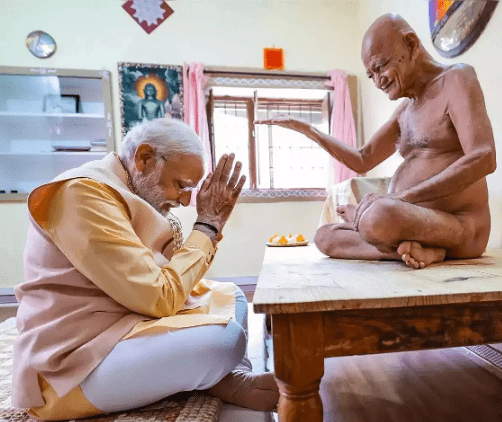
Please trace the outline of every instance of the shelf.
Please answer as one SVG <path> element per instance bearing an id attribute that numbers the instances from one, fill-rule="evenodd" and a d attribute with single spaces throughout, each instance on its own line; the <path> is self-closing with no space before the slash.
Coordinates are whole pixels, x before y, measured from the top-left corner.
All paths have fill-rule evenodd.
<path id="1" fill-rule="evenodd" d="M 0 65 L 0 192 L 0 202 L 25 201 L 28 194 L 35 188 L 54 179 L 59 174 L 94 160 L 100 160 L 113 150 L 114 144 L 113 116 L 109 72 L 103 71 L 8 67 Z M 52 108 L 44 105 L 50 100 L 53 107 L 52 98 L 64 96 L 78 96 L 78 108 Z M 67 150 L 68 146 L 75 148 L 91 146 L 91 150 Z M 90 145 L 99 140 L 102 145 Z M 54 146 L 61 150 L 55 151 Z"/>
<path id="2" fill-rule="evenodd" d="M 86 156 L 99 157 L 103 157 L 109 153 L 106 151 L 54 151 L 52 152 L 19 152 L 21 153 L 13 152 L 0 152 L 0 157 L 5 156 L 13 157 L 22 156 L 50 156 L 48 155 L 57 156 Z"/>
<path id="3" fill-rule="evenodd" d="M 29 195 L 29 193 L 6 193 L 4 194 L 0 194 L 0 202 L 8 201 L 9 202 L 25 202 Z"/>
<path id="4" fill-rule="evenodd" d="M 106 116 L 99 114 L 77 113 L 32 113 L 10 112 L 0 112 L 0 117 L 9 117 L 32 118 L 65 118 L 88 119 L 104 119 Z"/>
<path id="5" fill-rule="evenodd" d="M 32 114 L 26 113 L 0 112 L 0 141 L 37 140 L 51 140 L 57 142 L 68 140 L 82 140 L 82 138 L 90 140 L 103 139 L 107 139 L 108 127 L 107 119 L 103 116 L 98 114 L 54 114 L 36 113 Z"/>

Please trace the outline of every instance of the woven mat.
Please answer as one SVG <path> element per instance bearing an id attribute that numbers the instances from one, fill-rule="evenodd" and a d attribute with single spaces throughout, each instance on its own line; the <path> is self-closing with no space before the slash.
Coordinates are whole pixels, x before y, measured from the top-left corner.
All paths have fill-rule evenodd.
<path id="1" fill-rule="evenodd" d="M 217 422 L 221 409 L 222 401 L 216 398 L 195 392 L 188 392 L 174 395 L 151 405 L 125 412 L 116 413 L 84 419 L 78 421 L 102 422 Z M 17 334 L 14 317 L 0 323 L 0 422 L 38 422 L 28 416 L 25 410 L 11 408 L 11 379 L 13 344 Z"/>

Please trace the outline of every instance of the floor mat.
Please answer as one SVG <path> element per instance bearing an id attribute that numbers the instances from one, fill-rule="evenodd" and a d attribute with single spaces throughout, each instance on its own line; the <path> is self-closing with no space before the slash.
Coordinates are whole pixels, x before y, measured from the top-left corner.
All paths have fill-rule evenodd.
<path id="1" fill-rule="evenodd" d="M 121 412 L 79 420 L 79 421 L 106 422 L 124 422 L 128 421 L 147 422 L 218 422 L 220 412 L 223 403 L 219 399 L 196 392 L 186 392 L 172 396 L 151 405 L 125 412 Z M 38 422 L 30 417 L 24 409 L 15 409 L 11 407 L 11 380 L 13 344 L 17 334 L 15 318 L 10 318 L 0 324 L 0 422 Z"/>

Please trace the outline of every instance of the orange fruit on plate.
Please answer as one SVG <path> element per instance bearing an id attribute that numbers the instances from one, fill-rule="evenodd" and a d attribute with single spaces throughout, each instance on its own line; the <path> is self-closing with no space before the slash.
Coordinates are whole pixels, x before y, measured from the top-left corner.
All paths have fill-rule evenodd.
<path id="1" fill-rule="evenodd" d="M 278 243 L 281 244 L 287 244 L 288 242 L 286 238 L 284 237 L 286 236 L 282 236 L 279 240 Z"/>

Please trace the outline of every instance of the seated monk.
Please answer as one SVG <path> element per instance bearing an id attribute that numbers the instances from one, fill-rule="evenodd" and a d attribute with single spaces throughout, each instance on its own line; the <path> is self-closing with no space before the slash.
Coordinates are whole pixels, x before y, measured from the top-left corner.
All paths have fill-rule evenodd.
<path id="1" fill-rule="evenodd" d="M 204 175 L 204 154 L 201 141 L 187 125 L 175 119 L 156 119 L 133 128 L 124 139 L 120 156 L 113 153 L 62 174 L 49 183 L 35 189 L 28 198 L 30 222 L 25 255 L 25 282 L 14 289 L 18 301 L 17 324 L 19 332 L 14 348 L 12 405 L 29 409 L 32 416 L 44 420 L 64 420 L 126 410 L 149 404 L 181 391 L 203 390 L 232 404 L 258 410 L 276 409 L 279 395 L 273 373 L 254 374 L 246 354 L 247 306 L 245 295 L 233 284 L 201 280 L 213 260 L 221 234 L 245 182 L 245 176 L 240 177 L 241 163 L 237 162 L 233 170 L 234 154 L 222 156 L 214 172 L 205 179 L 197 196 L 197 220 L 184 243 L 179 222 L 169 211 L 172 207 L 189 205 L 192 191 Z"/>
<path id="2" fill-rule="evenodd" d="M 356 149 L 319 131 L 306 122 L 285 116 L 255 122 L 263 124 L 273 124 L 298 131 L 315 141 L 336 159 L 359 174 L 368 172 L 398 150 L 404 159 L 391 180 L 387 195 L 367 194 L 355 208 L 341 206 L 338 211 L 346 223 L 322 225 L 316 232 L 315 242 L 320 251 L 333 258 L 381 260 L 386 259 L 401 259 L 415 269 L 449 258 L 476 258 L 485 251 L 490 233 L 490 218 L 486 177 L 496 169 L 495 149 L 492 128 L 486 111 L 483 94 L 474 69 L 466 64 L 443 65 L 435 61 L 422 45 L 418 37 L 405 20 L 394 14 L 381 16 L 373 23 L 364 36 L 362 47 L 362 59 L 368 75 L 379 89 L 385 92 L 391 100 L 404 99 L 391 117 L 362 148 Z"/>

